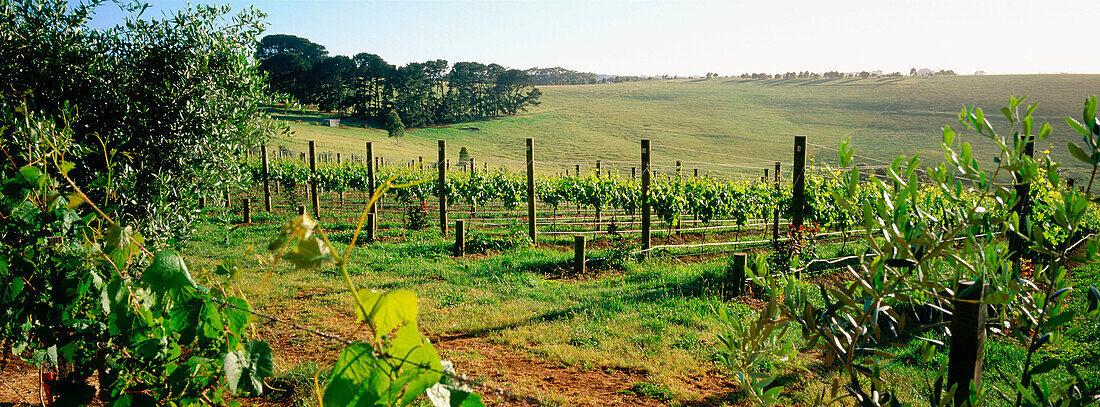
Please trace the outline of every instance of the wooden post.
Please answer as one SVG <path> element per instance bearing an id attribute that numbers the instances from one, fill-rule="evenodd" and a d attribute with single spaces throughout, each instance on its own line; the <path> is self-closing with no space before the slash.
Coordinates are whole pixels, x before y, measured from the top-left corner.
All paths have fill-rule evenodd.
<path id="1" fill-rule="evenodd" d="M 456 257 L 460 257 L 464 255 L 465 251 L 465 220 L 455 220 L 455 241 L 453 251 L 453 255 Z"/>
<path id="2" fill-rule="evenodd" d="M 641 192 L 640 196 L 642 231 L 641 240 L 642 250 L 645 250 L 644 256 L 648 257 L 649 253 L 648 251 L 651 247 L 651 231 L 650 206 L 648 202 L 648 198 L 650 183 L 650 160 L 651 156 L 650 145 L 650 140 L 644 138 L 641 142 Z"/>
<path id="3" fill-rule="evenodd" d="M 766 182 L 769 177 L 769 170 L 768 168 L 764 168 L 764 175 L 762 179 L 762 181 Z"/>
<path id="4" fill-rule="evenodd" d="M 637 172 L 637 167 L 633 166 L 631 168 L 631 178 L 634 179 L 636 178 Z"/>
<path id="5" fill-rule="evenodd" d="M 733 268 L 727 272 L 727 280 L 726 282 L 730 290 L 730 294 L 733 296 L 740 296 L 744 293 L 745 277 L 746 279 L 747 253 L 736 253 L 734 256 Z"/>
<path id="6" fill-rule="evenodd" d="M 446 157 L 446 140 L 438 140 L 438 159 L 437 163 L 438 173 L 438 194 L 440 218 L 440 229 L 443 236 L 447 235 L 448 222 L 447 211 L 447 198 L 445 189 L 446 185 L 447 160 Z"/>
<path id="7" fill-rule="evenodd" d="M 694 168 L 693 171 L 693 176 L 694 178 L 698 178 L 699 176 L 699 172 L 698 168 Z"/>
<path id="8" fill-rule="evenodd" d="M 773 247 L 777 246 L 780 232 L 779 231 L 779 210 L 778 203 L 773 211 L 773 230 L 772 239 Z M 781 163 L 778 161 L 774 163 L 774 185 L 776 196 L 775 202 L 778 202 L 778 196 L 780 193 L 780 171 Z"/>
<path id="9" fill-rule="evenodd" d="M 262 167 L 262 172 L 264 192 L 264 205 L 267 212 L 272 212 L 271 191 L 269 177 L 270 179 L 270 173 L 267 145 L 261 145 Z"/>
<path id="10" fill-rule="evenodd" d="M 418 159 L 420 170 L 424 170 L 423 160 L 423 156 L 419 156 Z"/>
<path id="11" fill-rule="evenodd" d="M 245 197 L 242 201 L 243 205 L 243 223 L 252 223 L 251 216 L 250 199 Z"/>
<path id="12" fill-rule="evenodd" d="M 228 208 L 230 207 L 230 189 L 227 185 L 224 192 L 224 194 L 223 207 Z"/>
<path id="13" fill-rule="evenodd" d="M 1074 189 L 1075 184 L 1076 180 L 1075 178 L 1067 178 L 1066 180 L 1067 184 L 1067 188 L 1071 193 Z"/>
<path id="14" fill-rule="evenodd" d="M 315 141 L 311 140 L 309 142 L 309 154 L 310 176 L 310 189 L 313 215 L 315 219 L 319 219 L 319 201 L 317 181 L 317 169 L 315 145 Z"/>
<path id="15" fill-rule="evenodd" d="M 798 228 L 803 226 L 804 218 L 804 214 L 805 164 L 805 156 L 806 136 L 795 136 L 794 155 L 794 172 L 792 176 L 792 195 L 792 218 L 791 220 L 792 228 Z"/>
<path id="16" fill-rule="evenodd" d="M 676 164 L 676 174 L 678 181 L 682 181 L 682 161 L 677 159 Z"/>
<path id="17" fill-rule="evenodd" d="M 978 390 L 981 385 L 982 366 L 984 355 L 984 345 L 986 340 L 987 304 L 981 303 L 988 286 L 980 281 L 960 281 L 956 290 L 956 298 L 951 301 L 954 307 L 950 328 L 952 336 L 949 351 L 948 386 L 957 385 L 954 395 L 954 404 L 960 406 L 969 401 L 971 383 Z"/>
<path id="18" fill-rule="evenodd" d="M 528 230 L 532 243 L 536 243 L 537 234 L 536 223 L 535 202 L 534 177 L 533 154 L 533 138 L 526 138 L 527 184 L 528 224 Z"/>
<path id="19" fill-rule="evenodd" d="M 595 172 L 598 179 L 601 175 L 601 169 L 602 165 L 601 164 L 601 160 L 596 160 L 595 167 Z"/>
<path id="20" fill-rule="evenodd" d="M 337 164 L 341 164 L 341 153 L 337 152 L 336 155 L 336 162 Z"/>
<path id="21" fill-rule="evenodd" d="M 473 177 L 477 174 L 475 174 L 475 170 L 474 159 L 470 157 L 469 162 L 468 170 L 469 172 L 471 177 Z"/>
<path id="22" fill-rule="evenodd" d="M 1018 200 L 1011 210 L 1017 214 L 1019 221 L 1017 231 L 1026 235 L 1028 228 L 1028 218 L 1030 215 L 1032 204 L 1030 194 L 1030 182 L 1024 182 L 1022 178 L 1019 174 L 1014 174 L 1015 186 L 1015 190 Z M 1012 260 L 1019 266 L 1018 259 L 1031 259 L 1032 257 L 1028 246 L 1028 242 L 1026 238 L 1022 237 L 1017 233 L 1008 233 L 1009 250 L 1012 254 Z M 1030 157 L 1034 157 L 1034 144 L 1033 139 L 1026 141 L 1024 154 Z"/>
<path id="23" fill-rule="evenodd" d="M 581 174 L 580 170 L 580 166 L 578 163 L 575 167 L 575 173 L 578 178 Z"/>
<path id="24" fill-rule="evenodd" d="M 586 237 L 583 235 L 574 235 L 574 251 L 575 253 L 573 270 L 575 275 L 581 275 L 585 274 L 586 268 L 585 261 L 586 253 L 585 255 L 586 247 Z"/>
<path id="25" fill-rule="evenodd" d="M 299 216 L 305 215 L 306 213 L 306 207 L 303 205 L 299 205 L 297 211 Z"/>
<path id="26" fill-rule="evenodd" d="M 367 213 L 367 220 L 365 240 L 368 243 L 373 243 L 376 238 L 377 222 L 376 213 Z"/>

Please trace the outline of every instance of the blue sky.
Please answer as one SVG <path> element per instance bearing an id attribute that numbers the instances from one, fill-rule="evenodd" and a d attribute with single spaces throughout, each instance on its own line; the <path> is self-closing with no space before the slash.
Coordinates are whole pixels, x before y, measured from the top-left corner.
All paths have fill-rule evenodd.
<path id="1" fill-rule="evenodd" d="M 464 61 L 492 62 L 515 68 L 559 66 L 598 73 L 640 75 L 701 75 L 708 72 L 730 75 L 753 72 L 886 70 L 908 72 L 910 67 L 954 70 L 968 74 L 981 69 L 989 73 L 1100 73 L 1100 54 L 1097 49 L 1100 3 L 1095 0 L 999 1 L 719 1 L 567 0 L 509 1 L 467 0 L 427 1 L 222 1 L 238 9 L 252 5 L 268 13 L 268 33 L 296 34 L 326 46 L 331 54 L 375 53 L 394 64 L 442 58 L 451 62 Z M 114 25 L 122 18 L 116 7 L 108 4 L 97 15 L 94 26 Z M 145 13 L 154 16 L 186 6 L 184 1 L 152 0 L 153 8 Z"/>

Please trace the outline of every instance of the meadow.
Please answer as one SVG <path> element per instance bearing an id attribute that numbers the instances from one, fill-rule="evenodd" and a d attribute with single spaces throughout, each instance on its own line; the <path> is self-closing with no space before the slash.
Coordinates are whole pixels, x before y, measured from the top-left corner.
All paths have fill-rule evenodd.
<path id="1" fill-rule="evenodd" d="M 996 75 L 814 80 L 688 79 L 635 82 L 612 84 L 539 87 L 543 91 L 542 104 L 518 116 L 445 126 L 411 129 L 398 142 L 387 138 L 384 130 L 356 128 L 362 123 L 344 118 L 345 129 L 314 126 L 324 114 L 276 115 L 289 121 L 294 135 L 271 143 L 304 152 L 307 140 L 316 140 L 321 151 L 362 153 L 364 141 L 375 141 L 378 154 L 393 162 L 418 159 L 435 160 L 437 139 L 448 140 L 448 156 L 455 160 L 459 148 L 466 146 L 476 161 L 521 169 L 524 138 L 535 138 L 537 171 L 555 173 L 603 160 L 603 167 L 629 173 L 631 166 L 637 166 L 640 139 L 651 139 L 654 144 L 654 168 L 665 171 L 678 159 L 687 167 L 732 176 L 760 176 L 760 169 L 775 161 L 790 163 L 793 135 L 807 135 L 811 154 L 824 161 L 835 160 L 834 151 L 843 139 L 851 139 L 860 163 L 875 164 L 903 155 L 919 154 L 930 164 L 942 162 L 943 155 L 939 147 L 943 125 L 958 128 L 957 117 L 961 108 L 974 104 L 984 109 L 994 125 L 1005 124 L 998 111 L 1007 104 L 1010 95 L 1028 96 L 1027 103 L 1037 103 L 1036 122 L 1051 122 L 1054 136 L 1038 146 L 1039 151 L 1053 145 L 1054 157 L 1067 164 L 1074 175 L 1080 176 L 1083 167 L 1070 160 L 1064 144 L 1081 138 L 1064 123 L 1064 116 L 1079 117 L 1082 99 L 1100 91 L 1100 75 L 1061 75 Z M 975 157 L 994 154 L 981 143 L 976 143 Z"/>

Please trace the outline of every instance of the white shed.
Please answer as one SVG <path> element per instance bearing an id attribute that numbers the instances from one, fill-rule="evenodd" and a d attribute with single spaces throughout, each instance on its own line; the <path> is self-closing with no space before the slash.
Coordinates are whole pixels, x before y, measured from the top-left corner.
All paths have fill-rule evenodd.
<path id="1" fill-rule="evenodd" d="M 321 123 L 325 126 L 334 127 L 339 127 L 340 125 L 340 120 L 338 119 L 323 119 Z"/>
<path id="2" fill-rule="evenodd" d="M 916 76 L 921 77 L 934 76 L 935 72 L 930 69 L 926 68 L 921 68 L 923 69 L 919 69 L 916 73 Z"/>

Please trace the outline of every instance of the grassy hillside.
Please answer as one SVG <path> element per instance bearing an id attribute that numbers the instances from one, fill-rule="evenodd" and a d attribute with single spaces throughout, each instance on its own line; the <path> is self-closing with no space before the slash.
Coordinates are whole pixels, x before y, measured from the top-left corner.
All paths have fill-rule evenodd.
<path id="1" fill-rule="evenodd" d="M 397 145 L 378 129 L 345 128 L 337 129 L 312 125 L 318 116 L 289 116 L 295 137 L 275 143 L 302 151 L 306 140 L 316 139 L 321 150 L 355 153 L 363 151 L 363 141 L 375 141 L 388 163 L 424 156 L 426 160 L 436 157 L 436 139 L 447 139 L 450 157 L 456 158 L 459 147 L 466 146 L 477 161 L 518 167 L 523 157 L 523 138 L 535 137 L 540 171 L 555 172 L 603 159 L 605 168 L 617 168 L 628 172 L 639 158 L 639 139 L 650 138 L 655 143 L 654 158 L 658 170 L 668 169 L 675 160 L 685 160 L 685 167 L 731 174 L 759 174 L 755 168 L 770 166 L 770 161 L 791 161 L 792 135 L 808 135 L 810 143 L 835 148 L 844 138 L 852 138 L 858 154 L 873 159 L 891 159 L 899 154 L 921 153 L 926 160 L 938 162 L 942 156 L 938 147 L 942 125 L 955 125 L 959 109 L 974 102 L 996 118 L 1011 94 L 1029 96 L 1028 102 L 1039 103 L 1037 118 L 1054 124 L 1054 136 L 1040 147 L 1053 146 L 1058 158 L 1069 164 L 1064 143 L 1079 139 L 1064 123 L 1064 115 L 1079 116 L 1084 96 L 1100 93 L 1100 75 L 1021 75 L 1017 76 L 960 76 L 950 77 L 815 80 L 687 79 L 616 84 L 540 87 L 544 94 L 541 105 L 525 115 L 458 125 L 411 130 Z M 833 159 L 833 152 L 811 146 L 809 151 L 823 161 Z M 978 156 L 990 151 L 977 145 Z M 460 130 L 473 126 L 479 130 Z"/>

